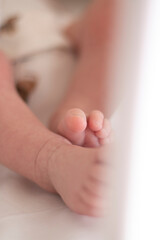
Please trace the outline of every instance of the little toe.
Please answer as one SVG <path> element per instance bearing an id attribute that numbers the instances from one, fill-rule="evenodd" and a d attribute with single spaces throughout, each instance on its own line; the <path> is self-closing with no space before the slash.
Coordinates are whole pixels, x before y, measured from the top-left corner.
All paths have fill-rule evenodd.
<path id="1" fill-rule="evenodd" d="M 97 110 L 95 110 L 91 112 L 88 118 L 88 126 L 91 130 L 95 132 L 100 131 L 103 127 L 104 117 L 103 113 Z"/>
<path id="2" fill-rule="evenodd" d="M 99 138 L 99 143 L 101 146 L 104 145 L 113 143 L 114 139 L 114 134 L 111 130 L 111 132 L 108 137 L 104 138 Z"/>
<path id="3" fill-rule="evenodd" d="M 112 130 L 111 125 L 109 120 L 105 119 L 104 118 L 103 124 L 103 128 L 95 133 L 96 136 L 100 139 L 108 138 L 111 133 Z"/>

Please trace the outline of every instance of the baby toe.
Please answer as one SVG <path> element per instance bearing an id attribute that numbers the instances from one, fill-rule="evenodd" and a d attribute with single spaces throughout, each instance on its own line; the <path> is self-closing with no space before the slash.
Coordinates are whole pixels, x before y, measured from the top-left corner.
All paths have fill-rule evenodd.
<path id="1" fill-rule="evenodd" d="M 102 129 L 96 132 L 95 135 L 100 139 L 104 139 L 109 137 L 111 133 L 112 130 L 111 125 L 109 120 L 105 119 L 104 118 L 103 125 Z"/>
<path id="2" fill-rule="evenodd" d="M 104 116 L 103 113 L 97 110 L 95 110 L 91 112 L 88 118 L 88 126 L 90 129 L 91 130 L 95 132 L 100 131 L 102 129 L 104 120 Z"/>

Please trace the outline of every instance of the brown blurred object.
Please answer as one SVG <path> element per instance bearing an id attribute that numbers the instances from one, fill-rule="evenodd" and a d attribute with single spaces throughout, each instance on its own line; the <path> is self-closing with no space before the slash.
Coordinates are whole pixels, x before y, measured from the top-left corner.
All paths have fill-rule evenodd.
<path id="1" fill-rule="evenodd" d="M 17 85 L 16 83 L 16 88 L 18 92 L 22 99 L 26 102 L 28 102 L 28 99 L 31 93 L 32 93 L 36 86 L 37 82 L 35 77 L 31 76 L 32 77 L 27 77 L 24 79 L 18 80 Z"/>
<path id="2" fill-rule="evenodd" d="M 0 32 L 11 33 L 15 31 L 16 29 L 16 24 L 19 18 L 19 16 L 13 16 L 9 18 L 3 23 L 2 24 L 0 27 Z"/>

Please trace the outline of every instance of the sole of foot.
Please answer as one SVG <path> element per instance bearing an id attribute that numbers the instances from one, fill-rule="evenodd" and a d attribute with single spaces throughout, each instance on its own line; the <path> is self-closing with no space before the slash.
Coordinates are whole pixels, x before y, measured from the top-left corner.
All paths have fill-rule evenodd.
<path id="1" fill-rule="evenodd" d="M 109 177 L 111 173 L 111 166 L 109 163 L 109 157 L 108 155 L 109 151 L 104 147 L 93 149 L 80 147 L 66 144 L 61 146 L 54 154 L 53 158 L 50 159 L 49 164 L 49 175 L 54 187 L 69 208 L 78 214 L 96 217 L 101 217 L 106 215 L 107 211 L 107 197 L 109 189 Z"/>

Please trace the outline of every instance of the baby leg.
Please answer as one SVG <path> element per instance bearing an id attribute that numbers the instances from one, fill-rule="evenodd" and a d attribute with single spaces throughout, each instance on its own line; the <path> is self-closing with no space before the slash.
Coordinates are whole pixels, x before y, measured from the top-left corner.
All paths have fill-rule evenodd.
<path id="1" fill-rule="evenodd" d="M 67 33 L 71 40 L 78 50 L 78 59 L 74 74 L 73 75 L 73 81 L 65 98 L 58 110 L 51 120 L 50 125 L 51 130 L 64 136 L 74 144 L 87 147 L 97 147 L 102 145 L 111 141 L 111 127 L 109 122 L 105 117 L 109 118 L 113 110 L 113 109 L 110 99 L 113 92 L 111 88 L 110 78 L 108 74 L 109 70 L 110 52 L 113 36 L 113 29 L 115 10 L 115 5 L 114 1 L 98 0 L 93 2 L 86 13 L 79 22 L 72 26 Z M 55 118 L 58 119 L 55 125 Z"/>
<path id="2" fill-rule="evenodd" d="M 78 213 L 93 216 L 100 216 L 104 214 L 104 209 L 106 206 L 106 190 L 107 182 L 106 178 L 109 168 L 108 159 L 105 154 L 104 149 L 91 149 L 74 146 L 66 139 L 47 130 L 30 111 L 22 100 L 20 99 L 15 90 L 9 63 L 2 53 L 0 53 L 0 163 L 31 180 L 46 190 L 60 195 L 69 208 Z"/>
<path id="3" fill-rule="evenodd" d="M 4 55 L 0 52 L 0 162 L 9 168 L 36 182 L 40 185 L 48 190 L 54 190 L 52 185 L 49 180 L 47 176 L 47 156 L 40 162 L 36 160 L 39 154 L 48 141 L 52 141 L 53 144 L 52 149 L 53 152 L 63 141 L 64 143 L 64 138 L 52 133 L 44 127 L 36 117 L 32 113 L 18 95 L 14 87 L 14 82 L 12 76 L 12 70 L 10 65 L 8 61 Z M 38 174 L 36 174 L 36 165 L 38 170 Z"/>

